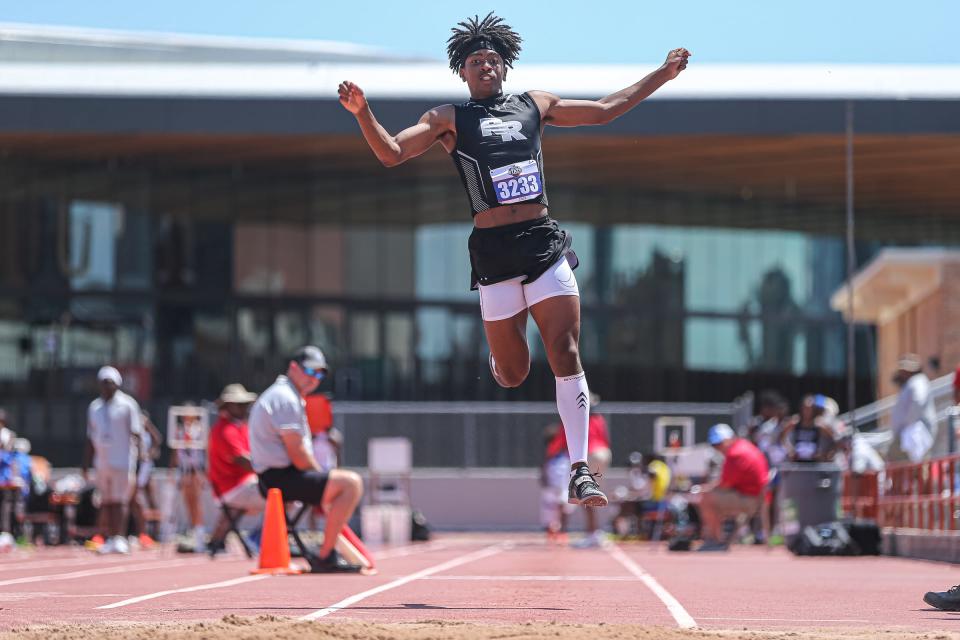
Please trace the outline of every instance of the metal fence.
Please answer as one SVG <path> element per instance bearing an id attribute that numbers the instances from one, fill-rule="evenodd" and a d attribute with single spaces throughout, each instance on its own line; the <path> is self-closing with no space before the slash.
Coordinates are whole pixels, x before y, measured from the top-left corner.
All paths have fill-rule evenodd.
<path id="1" fill-rule="evenodd" d="M 545 446 L 543 435 L 545 427 L 559 422 L 554 402 L 336 402 L 334 424 L 344 432 L 344 465 L 352 467 L 365 467 L 367 462 L 367 442 L 374 437 L 407 437 L 413 442 L 414 467 L 535 467 L 541 464 Z M 692 423 L 696 441 L 702 443 L 710 426 L 717 422 L 736 423 L 752 410 L 752 398 L 743 398 L 731 403 L 631 403 L 603 402 L 593 411 L 604 416 L 610 432 L 614 466 L 624 466 L 631 451 L 651 451 L 654 447 L 655 425 L 659 418 L 667 418 L 666 423 Z"/>
<path id="2" fill-rule="evenodd" d="M 547 425 L 559 422 L 555 404 L 551 402 L 392 402 L 336 401 L 334 405 L 335 423 L 345 435 L 344 465 L 355 467 L 366 467 L 368 438 L 399 436 L 410 438 L 414 448 L 414 465 L 420 467 L 534 467 L 540 465 L 544 448 L 543 431 Z M 752 395 L 748 394 L 730 403 L 658 403 L 602 402 L 595 410 L 606 418 L 610 432 L 615 466 L 624 466 L 631 450 L 653 450 L 655 424 L 658 418 L 689 418 L 693 421 L 696 442 L 703 442 L 710 425 L 719 422 L 728 422 L 736 427 L 748 419 L 752 411 Z M 46 456 L 56 466 L 72 467 L 80 465 L 84 444 L 87 400 L 54 400 L 43 403 L 21 400 L 5 404 L 16 428 L 26 424 L 33 427 L 17 432 L 33 441 L 35 454 Z M 170 400 L 157 400 L 144 405 L 164 435 Z M 201 403 L 212 411 L 211 420 L 216 418 L 212 403 Z"/>

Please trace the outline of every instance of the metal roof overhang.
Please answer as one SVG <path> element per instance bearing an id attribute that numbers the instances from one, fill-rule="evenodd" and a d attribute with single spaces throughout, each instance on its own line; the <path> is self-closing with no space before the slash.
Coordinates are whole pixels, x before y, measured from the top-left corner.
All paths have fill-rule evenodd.
<path id="1" fill-rule="evenodd" d="M 859 229 L 890 224 L 901 226 L 906 216 L 960 216 L 960 67 L 822 67 L 754 65 L 706 69 L 669 85 L 623 117 L 603 127 L 549 128 L 543 140 L 551 193 L 592 191 L 633 200 L 752 203 L 763 226 L 836 232 L 842 228 L 842 216 L 833 227 L 804 219 L 806 206 L 841 212 L 844 201 L 844 125 L 848 99 L 855 107 L 856 210 L 873 213 Z M 432 105 L 463 99 L 463 86 L 441 65 L 0 65 L 0 158 L 115 166 L 129 164 L 189 170 L 196 167 L 297 172 L 365 179 L 374 185 L 412 178 L 456 182 L 446 155 L 436 149 L 397 169 L 383 170 L 364 143 L 353 118 L 333 98 L 338 80 L 349 77 L 364 82 L 378 118 L 391 132 L 412 124 Z M 574 67 L 561 65 L 530 65 L 511 72 L 509 88 L 540 86 L 568 97 L 596 96 L 647 71 L 637 66 Z M 631 207 L 618 207 L 619 216 L 582 211 L 584 219 L 618 223 Z M 713 214 L 698 204 L 699 218 L 684 216 L 685 224 L 711 224 Z M 919 242 L 943 232 L 917 229 Z M 669 223 L 669 213 L 658 205 L 663 222 Z"/>

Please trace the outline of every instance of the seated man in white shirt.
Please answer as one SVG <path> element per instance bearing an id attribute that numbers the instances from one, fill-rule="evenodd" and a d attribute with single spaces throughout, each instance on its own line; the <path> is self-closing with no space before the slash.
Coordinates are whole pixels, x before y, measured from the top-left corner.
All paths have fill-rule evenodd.
<path id="1" fill-rule="evenodd" d="M 271 488 L 280 488 L 284 500 L 323 506 L 326 516 L 324 541 L 319 551 L 319 558 L 310 564 L 313 572 L 359 572 L 363 567 L 349 564 L 333 549 L 338 535 L 353 513 L 362 495 L 362 479 L 355 472 L 337 469 L 324 472 L 314 457 L 311 446 L 311 435 L 305 411 L 304 397 L 315 390 L 327 373 L 327 365 L 322 352 L 316 346 L 307 346 L 298 350 L 288 362 L 286 375 L 282 375 L 258 398 L 250 412 L 249 422 L 251 457 L 254 471 L 258 474 L 261 490 L 264 494 Z"/>

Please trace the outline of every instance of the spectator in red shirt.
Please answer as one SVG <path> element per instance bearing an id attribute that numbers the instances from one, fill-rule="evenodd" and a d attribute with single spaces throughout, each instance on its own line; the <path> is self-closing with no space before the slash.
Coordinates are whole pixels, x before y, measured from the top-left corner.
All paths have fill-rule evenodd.
<path id="1" fill-rule="evenodd" d="M 248 430 L 246 421 L 251 405 L 258 395 L 246 390 L 242 384 L 231 384 L 226 386 L 217 401 L 219 408 L 219 418 L 210 430 L 208 449 L 208 475 L 213 492 L 219 501 L 231 508 L 249 513 L 261 513 L 265 506 L 265 501 L 259 490 L 257 477 L 252 468 Z M 213 534 L 212 540 L 222 542 L 230 524 L 222 516 Z"/>
<path id="2" fill-rule="evenodd" d="M 713 486 L 706 489 L 701 495 L 699 507 L 704 542 L 699 551 L 719 551 L 728 549 L 726 543 L 722 542 L 722 523 L 727 519 L 743 514 L 749 517 L 757 513 L 763 501 L 768 477 L 768 464 L 762 452 L 748 440 L 737 437 L 731 427 L 725 424 L 717 424 L 710 428 L 707 441 L 725 457 L 719 481 Z"/>

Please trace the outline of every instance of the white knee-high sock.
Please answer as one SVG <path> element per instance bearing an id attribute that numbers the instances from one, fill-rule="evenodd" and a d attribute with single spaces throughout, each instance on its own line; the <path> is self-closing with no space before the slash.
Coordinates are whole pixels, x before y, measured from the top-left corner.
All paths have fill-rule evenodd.
<path id="1" fill-rule="evenodd" d="M 558 410 L 565 432 L 570 460 L 573 465 L 579 462 L 586 463 L 588 444 L 588 428 L 590 401 L 588 387 L 584 372 L 575 375 L 556 378 L 556 393 Z"/>

